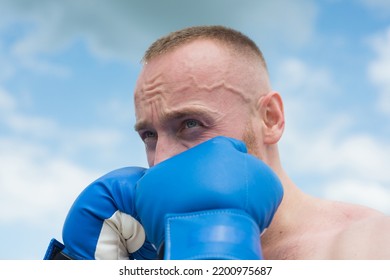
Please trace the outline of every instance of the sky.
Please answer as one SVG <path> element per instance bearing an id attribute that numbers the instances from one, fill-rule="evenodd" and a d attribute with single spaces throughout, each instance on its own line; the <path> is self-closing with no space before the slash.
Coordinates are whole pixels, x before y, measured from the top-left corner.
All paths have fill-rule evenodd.
<path id="1" fill-rule="evenodd" d="M 390 0 L 278 0 L 270 1 L 242 0 L 152 1 L 118 0 L 54 1 L 0 0 L 0 259 L 42 259 L 51 238 L 62 240 L 61 232 L 64 219 L 75 198 L 88 184 L 111 170 L 125 166 L 147 166 L 143 143 L 133 129 L 134 124 L 133 91 L 141 66 L 140 61 L 146 48 L 159 37 L 181 28 L 196 25 L 223 25 L 237 29 L 252 38 L 261 49 L 267 61 L 273 88 L 283 96 L 287 127 L 279 144 L 282 165 L 293 181 L 305 192 L 317 197 L 365 205 L 390 215 Z"/>

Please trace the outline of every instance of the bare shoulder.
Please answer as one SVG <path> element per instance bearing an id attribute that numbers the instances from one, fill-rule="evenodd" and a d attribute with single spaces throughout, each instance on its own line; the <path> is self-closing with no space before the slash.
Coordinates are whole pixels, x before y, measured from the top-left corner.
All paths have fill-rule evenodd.
<path id="1" fill-rule="evenodd" d="M 390 217 L 375 211 L 367 211 L 368 215 L 363 215 L 359 218 L 354 219 L 348 223 L 335 235 L 330 247 L 331 253 L 333 259 L 390 259 Z"/>

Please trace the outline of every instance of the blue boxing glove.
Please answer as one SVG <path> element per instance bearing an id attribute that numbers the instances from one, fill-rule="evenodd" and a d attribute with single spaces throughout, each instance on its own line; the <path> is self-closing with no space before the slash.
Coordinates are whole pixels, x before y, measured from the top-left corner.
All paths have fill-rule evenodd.
<path id="1" fill-rule="evenodd" d="M 145 241 L 145 232 L 142 226 L 137 219 L 134 207 L 135 186 L 137 181 L 143 176 L 145 169 L 138 167 L 128 167 L 113 171 L 98 179 L 87 187 L 79 196 L 71 207 L 64 224 L 63 231 L 63 237 L 64 245 L 54 239 L 49 246 L 44 259 L 157 259 L 156 251 L 149 242 Z"/>
<path id="2" fill-rule="evenodd" d="M 216 137 L 158 164 L 148 170 L 142 178 L 138 181 L 136 191 L 136 208 L 150 241 L 158 249 L 158 254 L 166 259 L 262 259 L 260 235 L 270 224 L 283 196 L 283 188 L 276 174 L 265 164 L 254 156 L 248 154 L 244 143 L 234 139 L 223 137 Z"/>

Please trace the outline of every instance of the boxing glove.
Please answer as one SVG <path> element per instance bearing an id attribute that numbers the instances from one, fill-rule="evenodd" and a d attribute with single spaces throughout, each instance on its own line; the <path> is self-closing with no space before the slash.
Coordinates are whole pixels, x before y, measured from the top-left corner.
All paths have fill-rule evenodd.
<path id="1" fill-rule="evenodd" d="M 148 241 L 145 241 L 145 233 L 143 228 L 137 219 L 134 207 L 135 184 L 144 173 L 146 169 L 138 167 L 127 167 L 113 171 L 98 179 L 87 187 L 78 197 L 73 204 L 66 218 L 63 228 L 63 239 L 64 245 L 53 239 L 49 246 L 44 259 L 156 259 L 157 257 L 155 250 Z"/>
<path id="2" fill-rule="evenodd" d="M 151 243 L 156 247 L 160 258 L 169 259 L 262 259 L 260 235 L 270 224 L 283 196 L 283 188 L 276 174 L 265 164 L 254 156 L 248 154 L 243 142 L 233 139 L 219 136 L 202 143 L 186 151 L 160 163 L 146 171 L 144 176 L 138 181 L 136 189 L 136 209 Z"/>

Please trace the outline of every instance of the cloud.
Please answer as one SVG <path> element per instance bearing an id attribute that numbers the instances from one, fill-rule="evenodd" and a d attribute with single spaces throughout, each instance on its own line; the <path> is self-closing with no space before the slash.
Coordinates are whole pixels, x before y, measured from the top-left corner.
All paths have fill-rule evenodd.
<path id="1" fill-rule="evenodd" d="M 323 130 L 312 130 L 307 138 L 308 133 L 303 131 L 299 131 L 295 133 L 295 137 L 288 138 L 290 148 L 294 147 L 295 152 L 290 152 L 293 158 L 300 159 L 290 163 L 298 173 L 316 174 L 326 178 L 336 178 L 340 176 L 354 177 L 366 181 L 379 182 L 390 188 L 390 175 L 387 170 L 390 165 L 390 147 L 388 143 L 379 140 L 370 135 L 357 134 L 353 134 L 343 137 L 341 132 L 334 131 L 330 123 L 330 127 Z"/>
<path id="2" fill-rule="evenodd" d="M 338 91 L 332 76 L 328 69 L 315 67 L 309 65 L 302 60 L 294 57 L 287 57 L 277 66 L 277 87 L 283 91 L 290 92 L 301 97 L 309 98 L 314 97 L 313 99 L 322 98 L 326 98 L 330 96 L 332 92 Z"/>
<path id="3" fill-rule="evenodd" d="M 0 83 L 10 78 L 14 75 L 16 68 L 12 60 L 7 52 L 7 50 L 1 40 L 0 41 L 0 66 L 1 64 L 0 71 Z"/>
<path id="4" fill-rule="evenodd" d="M 369 133 L 362 128 L 358 130 L 353 128 L 359 127 L 359 119 L 350 112 L 334 110 L 332 94 L 338 95 L 340 90 L 336 80 L 326 69 L 316 68 L 302 60 L 295 58 L 287 58 L 277 67 L 275 84 L 277 89 L 281 87 L 286 109 L 286 130 L 281 142 L 281 156 L 287 172 L 293 174 L 299 186 L 314 195 L 330 199 L 343 200 L 372 207 L 390 213 L 389 208 L 385 206 L 390 204 L 390 175 L 387 169 L 390 164 L 390 145 L 387 141 Z"/>
<path id="5" fill-rule="evenodd" d="M 1 188 L 0 205 L 0 222 L 13 222 L 17 220 L 21 220 L 27 223 L 41 224 L 48 224 L 60 215 L 66 213 L 76 195 L 93 179 L 97 176 L 95 172 L 77 164 L 57 151 L 53 151 L 48 143 L 51 137 L 56 137 L 55 133 L 58 129 L 57 124 L 52 120 L 34 116 L 30 116 L 19 112 L 16 99 L 4 89 L 0 89 L 0 129 L 4 131 L 11 131 L 11 133 L 5 133 L 0 138 L 0 184 Z"/>
<path id="6" fill-rule="evenodd" d="M 19 106 L 19 100 L 6 90 L 0 88 L 0 131 L 8 132 L 0 135 L 0 223 L 14 223 L 15 221 L 47 227 L 52 223 L 62 223 L 69 208 L 76 197 L 89 183 L 112 169 L 121 167 L 135 162 L 126 162 L 126 155 L 133 149 L 129 147 L 129 151 L 123 150 L 124 146 L 132 146 L 131 142 L 126 144 L 130 137 L 125 136 L 124 132 L 111 128 L 102 127 L 96 128 L 90 127 L 83 129 L 64 127 L 53 119 L 34 115 L 23 112 Z M 137 149 L 133 157 L 127 157 L 140 161 L 143 149 Z M 118 109 L 118 104 L 114 102 L 114 108 Z"/>
<path id="7" fill-rule="evenodd" d="M 242 1 L 233 0 L 227 1 L 222 0 L 210 1 L 183 1 L 177 0 L 155 1 L 78 1 L 74 0 L 66 1 L 40 1 L 38 6 L 26 0 L 9 0 L 2 2 L 2 13 L 7 15 L 0 24 L 6 26 L 20 20 L 31 27 L 23 30 L 22 34 L 15 42 L 13 46 L 13 53 L 33 65 L 50 69 L 55 66 L 42 62 L 40 55 L 54 53 L 64 50 L 76 41 L 82 41 L 87 45 L 90 51 L 100 58 L 111 59 L 129 60 L 138 63 L 146 47 L 156 38 L 171 31 L 191 25 L 210 24 L 223 24 L 242 29 L 252 30 L 251 36 L 268 41 L 289 43 L 289 45 L 302 45 L 308 42 L 313 35 L 313 22 L 316 17 L 316 8 L 312 1 L 304 0 L 291 2 L 287 0 L 265 1 L 256 1 L 252 0 Z M 64 70 L 58 69 L 59 73 Z"/>
<path id="8" fill-rule="evenodd" d="M 374 52 L 376 57 L 370 63 L 368 67 L 368 76 L 370 81 L 377 87 L 379 92 L 378 97 L 377 106 L 379 111 L 389 116 L 390 116 L 390 53 L 390 25 L 385 31 L 372 37 L 369 41 L 372 48 Z"/>
<path id="9" fill-rule="evenodd" d="M 51 154 L 44 146 L 40 146 L 36 144 L 30 144 L 26 141 L 18 139 L 8 139 L 0 138 L 0 154 L 2 155 L 0 163 L 0 183 L 1 187 L 0 208 L 0 222 L 14 222 L 18 220 L 31 224 L 40 225 L 48 225 L 60 217 L 64 219 L 64 213 L 66 213 L 79 192 L 96 177 L 95 173 L 68 160 Z"/>
<path id="10" fill-rule="evenodd" d="M 319 126 L 326 125 L 331 119 L 323 117 L 330 113 L 333 109 L 332 103 L 334 99 L 339 97 L 341 90 L 337 84 L 329 69 L 312 66 L 307 63 L 303 60 L 295 57 L 288 57 L 282 59 L 280 63 L 275 65 L 275 72 L 270 74 L 275 77 L 273 83 L 274 89 L 280 92 L 286 105 L 285 110 L 287 121 L 287 129 L 289 129 L 291 123 L 296 127 L 303 129 L 309 126 Z"/>
<path id="11" fill-rule="evenodd" d="M 4 90 L 0 88 L 0 112 L 8 111 L 12 111 L 16 107 L 16 103 L 14 99 Z"/>
<path id="12" fill-rule="evenodd" d="M 380 17 L 386 18 L 386 16 L 390 14 L 390 2 L 387 0 L 360 0 L 361 3 L 365 6 L 374 11 L 377 17 L 379 16 Z"/>
<path id="13" fill-rule="evenodd" d="M 346 178 L 341 180 L 329 182 L 328 185 L 323 186 L 324 192 L 323 194 L 324 198 L 345 202 L 354 203 L 358 203 L 380 211 L 384 213 L 390 214 L 390 188 L 377 183 L 372 181 L 357 180 L 353 178 Z"/>

